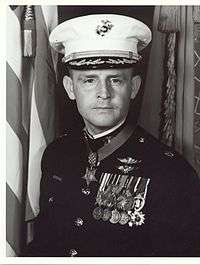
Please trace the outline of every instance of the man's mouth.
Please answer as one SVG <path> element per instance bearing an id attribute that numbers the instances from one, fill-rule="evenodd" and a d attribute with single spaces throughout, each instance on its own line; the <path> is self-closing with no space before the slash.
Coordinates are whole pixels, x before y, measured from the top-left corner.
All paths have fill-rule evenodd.
<path id="1" fill-rule="evenodd" d="M 101 109 L 99 110 L 104 109 L 113 109 L 113 107 L 109 106 L 104 106 L 102 107 L 95 107 L 92 109 Z"/>

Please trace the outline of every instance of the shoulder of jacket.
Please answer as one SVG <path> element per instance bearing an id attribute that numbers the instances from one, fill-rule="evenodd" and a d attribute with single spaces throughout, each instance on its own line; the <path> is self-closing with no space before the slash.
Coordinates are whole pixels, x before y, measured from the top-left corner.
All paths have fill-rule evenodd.
<path id="1" fill-rule="evenodd" d="M 155 137 L 149 133 L 144 129 L 138 125 L 137 132 L 138 141 L 141 141 L 143 144 L 144 152 L 146 152 L 146 155 L 147 159 L 151 160 L 153 165 L 158 168 L 162 168 L 163 172 L 165 168 L 167 172 L 185 174 L 187 171 L 187 174 L 193 175 L 197 175 L 194 169 L 184 157 L 172 147 L 170 147 L 165 144 L 161 142 Z"/>
<path id="2" fill-rule="evenodd" d="M 41 164 L 43 169 L 44 164 L 48 163 L 55 158 L 58 158 L 59 155 L 61 155 L 72 147 L 80 142 L 81 134 L 79 133 L 74 133 L 73 131 L 69 131 L 59 136 L 55 139 L 48 145 L 44 151 L 42 158 Z"/>

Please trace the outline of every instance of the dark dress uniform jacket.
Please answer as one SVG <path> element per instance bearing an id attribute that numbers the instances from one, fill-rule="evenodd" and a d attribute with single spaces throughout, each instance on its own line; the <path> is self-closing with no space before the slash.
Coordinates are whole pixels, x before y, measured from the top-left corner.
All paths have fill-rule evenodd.
<path id="1" fill-rule="evenodd" d="M 190 165 L 178 154 L 159 142 L 141 128 L 137 127 L 124 143 L 116 146 L 114 151 L 102 160 L 97 169 L 95 177 L 98 181 L 92 181 L 88 188 L 84 177 L 87 165 L 88 153 L 85 137 L 82 133 L 75 135 L 70 133 L 59 138 L 49 145 L 44 153 L 42 161 L 42 171 L 40 205 L 40 213 L 35 222 L 35 234 L 34 239 L 28 247 L 26 256 L 98 256 L 139 256 L 200 256 L 200 185 L 198 177 Z M 122 178 L 123 176 L 132 177 L 132 181 L 144 180 L 143 190 L 145 194 L 144 204 L 141 211 L 142 218 L 137 219 L 133 225 L 130 221 L 122 225 L 116 220 L 112 222 L 110 218 L 104 219 L 98 215 L 99 206 L 96 200 L 98 190 L 101 185 L 103 177 L 108 176 Z M 93 211 L 97 208 L 95 218 Z"/>

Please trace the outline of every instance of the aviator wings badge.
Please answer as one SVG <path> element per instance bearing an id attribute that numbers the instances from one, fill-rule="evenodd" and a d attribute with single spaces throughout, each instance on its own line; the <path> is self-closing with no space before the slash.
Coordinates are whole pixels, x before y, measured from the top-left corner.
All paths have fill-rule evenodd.
<path id="1" fill-rule="evenodd" d="M 141 160 L 138 160 L 131 157 L 126 157 L 128 158 L 118 158 L 118 159 L 121 163 L 122 164 L 116 167 L 124 174 L 126 174 L 132 171 L 133 170 L 138 168 L 138 164 L 141 163 Z"/>

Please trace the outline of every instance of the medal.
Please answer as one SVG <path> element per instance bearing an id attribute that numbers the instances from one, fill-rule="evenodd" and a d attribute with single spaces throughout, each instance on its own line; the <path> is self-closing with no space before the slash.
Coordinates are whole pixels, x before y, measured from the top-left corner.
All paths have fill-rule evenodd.
<path id="1" fill-rule="evenodd" d="M 115 210 L 112 211 L 112 215 L 110 219 L 110 222 L 114 224 L 118 222 L 120 220 L 121 216 L 119 212 L 115 209 Z"/>
<path id="2" fill-rule="evenodd" d="M 130 196 L 126 196 L 126 193 L 124 196 L 120 196 L 118 199 L 117 207 L 120 209 L 125 210 L 123 211 L 127 211 L 131 210 L 131 209 L 133 205 L 133 198 L 130 194 Z"/>
<path id="3" fill-rule="evenodd" d="M 104 184 L 104 186 L 100 186 L 100 187 L 99 191 L 97 195 L 96 202 L 99 206 L 103 205 L 103 206 L 111 208 L 116 202 L 116 191 L 118 188 L 118 186 L 113 184 L 111 184 L 109 185 L 108 181 L 109 177 Z"/>
<path id="4" fill-rule="evenodd" d="M 133 225 L 140 226 L 144 224 L 145 219 L 145 215 L 141 212 L 136 211 L 132 213 L 130 213 L 131 220 L 129 222 L 129 226 L 132 227 Z"/>
<path id="5" fill-rule="evenodd" d="M 100 207 L 96 207 L 93 211 L 93 216 L 96 220 L 100 220 L 103 216 L 103 209 Z"/>
<path id="6" fill-rule="evenodd" d="M 145 203 L 145 198 L 141 195 L 143 194 L 138 194 L 138 195 L 134 197 L 134 209 L 138 211 L 139 211 L 143 208 Z"/>
<path id="7" fill-rule="evenodd" d="M 111 218 L 112 214 L 111 210 L 107 208 L 105 210 L 104 208 L 103 214 L 103 218 L 102 216 L 103 221 L 107 221 Z"/>
<path id="8" fill-rule="evenodd" d="M 84 176 L 83 175 L 83 179 L 85 179 L 87 184 L 88 187 L 92 181 L 97 181 L 96 176 L 95 178 L 96 169 L 94 169 L 86 168 L 86 172 Z"/>
<path id="9" fill-rule="evenodd" d="M 122 225 L 126 225 L 124 224 L 128 223 L 129 219 L 130 221 L 130 216 L 125 212 L 121 212 L 121 217 L 119 221 L 119 223 Z"/>
<path id="10" fill-rule="evenodd" d="M 88 186 L 89 186 L 92 181 L 97 181 L 96 177 L 95 176 L 96 171 L 98 162 L 98 157 L 97 153 L 90 151 L 88 157 L 88 159 L 89 167 L 86 168 L 86 172 L 84 176 L 83 175 L 83 179 L 85 179 Z"/>

